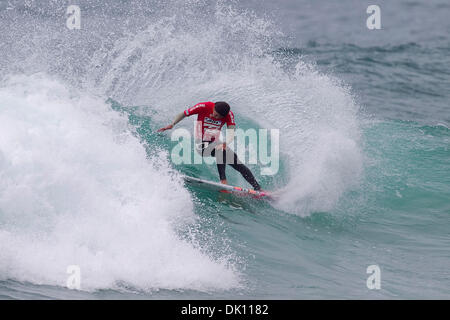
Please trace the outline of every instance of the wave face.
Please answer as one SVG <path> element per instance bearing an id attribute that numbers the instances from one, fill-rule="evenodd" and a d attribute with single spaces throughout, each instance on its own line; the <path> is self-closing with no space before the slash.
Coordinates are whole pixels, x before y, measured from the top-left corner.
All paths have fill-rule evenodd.
<path id="1" fill-rule="evenodd" d="M 410 42 L 396 46 L 377 43 L 368 47 L 321 39 L 298 46 L 269 15 L 245 8 L 247 1 L 118 1 L 106 4 L 88 0 L 79 2 L 82 15 L 81 30 L 69 30 L 66 26 L 65 7 L 55 2 L 12 2 L 0 5 L 0 183 L 0 298 L 97 298 L 236 298 L 407 298 L 448 297 L 448 245 L 449 143 L 448 118 L 435 116 L 446 109 L 443 81 L 437 81 L 431 94 L 427 79 L 437 70 L 426 62 L 428 48 Z M 240 129 L 279 129 L 280 169 L 276 175 L 263 175 L 261 164 L 249 166 L 265 189 L 279 191 L 280 198 L 271 205 L 184 186 L 179 173 L 217 180 L 215 165 L 175 165 L 169 156 L 176 142 L 155 131 L 188 106 L 207 100 L 229 102 Z M 367 265 L 381 265 L 383 290 L 371 291 L 366 288 Z M 81 291 L 66 290 L 67 266 L 78 265 L 81 270 Z M 433 62 L 448 59 L 448 47 L 441 45 L 433 51 Z M 232 184 L 247 185 L 231 167 L 226 174 Z M 176 126 L 193 130 L 191 118 Z M 399 63 L 413 56 L 420 57 L 416 64 Z M 429 102 L 433 112 L 425 112 L 420 106 Z M 314 17 L 328 19 L 329 9 Z M 448 73 L 440 70 L 439 79 L 448 79 Z M 301 34 L 315 30 L 306 24 Z M 395 81 L 384 81 L 390 73 Z"/>
<path id="2" fill-rule="evenodd" d="M 288 72 L 272 53 L 279 44 L 281 34 L 270 22 L 247 12 L 240 12 L 230 6 L 220 4 L 200 14 L 193 8 L 180 17 L 178 12 L 149 24 L 145 29 L 127 37 L 116 40 L 110 47 L 98 50 L 91 61 L 95 76 L 93 86 L 98 86 L 115 99 L 130 104 L 149 104 L 156 113 L 153 117 L 156 121 L 168 121 L 177 112 L 200 101 L 213 100 L 225 100 L 231 104 L 238 120 L 243 119 L 244 130 L 252 126 L 244 121 L 251 120 L 256 128 L 280 129 L 282 158 L 286 163 L 286 183 L 277 182 L 286 186 L 277 207 L 288 212 L 305 216 L 314 211 L 325 211 L 331 209 L 345 191 L 358 184 L 362 171 L 363 162 L 360 144 L 360 131 L 358 125 L 358 106 L 354 101 L 348 87 L 337 79 L 320 73 L 312 66 L 299 59 Z"/>

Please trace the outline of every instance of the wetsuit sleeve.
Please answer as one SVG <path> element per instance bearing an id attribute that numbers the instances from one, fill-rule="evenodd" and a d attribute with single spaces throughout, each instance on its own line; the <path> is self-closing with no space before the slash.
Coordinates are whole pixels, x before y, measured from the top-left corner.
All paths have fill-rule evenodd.
<path id="1" fill-rule="evenodd" d="M 192 107 L 185 110 L 184 113 L 185 116 L 190 116 L 196 114 L 202 113 L 206 108 L 206 103 L 204 102 L 200 103 L 199 103 Z"/>

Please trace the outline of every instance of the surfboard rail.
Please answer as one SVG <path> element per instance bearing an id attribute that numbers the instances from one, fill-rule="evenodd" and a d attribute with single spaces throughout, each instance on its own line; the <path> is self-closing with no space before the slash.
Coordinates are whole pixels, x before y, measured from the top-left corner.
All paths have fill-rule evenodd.
<path id="1" fill-rule="evenodd" d="M 261 198 L 265 197 L 269 198 L 271 196 L 267 192 L 263 191 L 257 191 L 253 189 L 229 185 L 202 179 L 184 175 L 182 176 L 184 181 L 192 185 L 201 186 L 205 186 L 210 189 L 215 190 L 219 192 L 230 193 L 240 194 L 252 196 L 256 198 Z"/>

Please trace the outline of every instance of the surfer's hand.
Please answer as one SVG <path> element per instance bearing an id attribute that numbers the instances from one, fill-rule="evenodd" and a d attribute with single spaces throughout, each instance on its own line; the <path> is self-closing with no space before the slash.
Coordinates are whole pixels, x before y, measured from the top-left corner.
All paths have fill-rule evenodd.
<path id="1" fill-rule="evenodd" d="M 156 131 L 158 132 L 162 132 L 173 128 L 173 126 L 174 125 L 170 124 L 165 127 L 161 128 L 158 130 Z"/>

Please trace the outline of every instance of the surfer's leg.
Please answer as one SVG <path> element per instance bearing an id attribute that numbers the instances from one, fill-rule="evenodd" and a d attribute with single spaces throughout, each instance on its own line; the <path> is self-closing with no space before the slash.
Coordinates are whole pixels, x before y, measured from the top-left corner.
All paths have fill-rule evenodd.
<path id="1" fill-rule="evenodd" d="M 227 161 L 227 165 L 228 164 L 236 170 L 241 173 L 241 174 L 248 183 L 257 191 L 261 189 L 260 185 L 258 183 L 249 168 L 242 163 L 240 161 L 237 157 L 236 153 L 235 153 L 231 150 L 227 148 L 227 152 L 230 153 L 230 151 L 233 155 L 233 162 Z M 224 159 L 225 157 L 225 150 L 224 152 Z"/>
<path id="2" fill-rule="evenodd" d="M 219 175 L 219 177 L 221 181 L 226 180 L 226 165 L 223 159 L 225 159 L 225 150 L 223 153 L 219 152 L 217 152 L 217 157 L 214 148 L 211 152 L 211 153 L 212 156 L 216 156 L 216 163 Z M 222 154 L 222 158 L 221 156 Z"/>
<path id="3" fill-rule="evenodd" d="M 226 173 L 225 175 L 226 168 L 225 164 L 217 164 L 218 172 L 219 172 L 219 176 L 221 181 L 226 180 Z"/>

